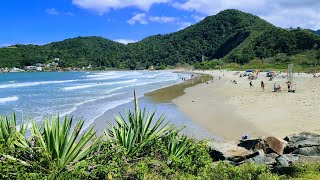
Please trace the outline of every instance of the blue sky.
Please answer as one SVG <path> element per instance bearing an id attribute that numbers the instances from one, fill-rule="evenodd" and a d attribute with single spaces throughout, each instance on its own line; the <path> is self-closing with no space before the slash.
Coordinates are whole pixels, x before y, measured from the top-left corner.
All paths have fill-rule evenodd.
<path id="1" fill-rule="evenodd" d="M 44 44 L 69 38 L 80 36 L 100 36 L 125 43 L 140 40 L 148 36 L 158 34 L 163 34 L 177 31 L 197 22 L 209 15 L 213 15 L 222 10 L 232 8 L 255 14 L 278 26 L 285 28 L 292 27 L 298 27 L 314 29 L 320 29 L 320 1 L 316 0 L 261 0 L 257 1 L 245 0 L 33 0 L 29 1 L 21 0 L 11 0 L 0 5 L 0 46 L 16 44 Z"/>

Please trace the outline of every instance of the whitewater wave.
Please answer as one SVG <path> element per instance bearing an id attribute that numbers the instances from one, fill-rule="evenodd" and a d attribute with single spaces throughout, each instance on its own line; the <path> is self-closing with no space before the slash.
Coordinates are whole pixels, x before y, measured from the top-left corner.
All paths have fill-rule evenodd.
<path id="1" fill-rule="evenodd" d="M 19 100 L 20 99 L 16 96 L 9 96 L 11 97 L 0 98 L 0 104 L 5 104 L 3 103 L 11 102 Z"/>
<path id="2" fill-rule="evenodd" d="M 66 115 L 71 114 L 71 113 L 76 111 L 78 108 L 78 107 L 88 103 L 103 99 L 111 97 L 118 95 L 125 94 L 123 93 L 114 93 L 116 94 L 111 94 L 106 96 L 102 96 L 100 97 L 87 100 L 77 103 L 69 110 L 58 115 L 61 117 L 65 116 Z"/>
<path id="3" fill-rule="evenodd" d="M 133 80 L 121 81 L 117 82 L 101 83 L 91 84 L 93 83 L 83 85 L 73 86 L 63 88 L 63 90 L 69 91 L 72 90 L 84 89 L 94 87 L 101 86 L 112 85 L 116 84 L 131 83 L 136 81 L 139 79 L 131 79 Z"/>
<path id="4" fill-rule="evenodd" d="M 78 81 L 79 80 L 65 80 L 61 81 L 45 81 L 31 82 L 17 83 L 13 83 L 0 85 L 0 89 L 11 88 L 27 87 L 32 86 L 42 85 L 51 84 L 55 84 L 66 83 Z"/>
<path id="5" fill-rule="evenodd" d="M 84 77 L 93 78 L 105 76 L 113 75 L 117 73 L 114 72 L 110 72 L 106 73 L 95 73 L 87 75 Z"/>
<path id="6" fill-rule="evenodd" d="M 109 103 L 105 106 L 99 106 L 96 114 L 91 117 L 90 118 L 85 124 L 81 132 L 87 129 L 94 121 L 96 119 L 101 116 L 107 111 L 111 109 L 113 109 L 124 104 L 128 103 L 132 101 L 132 98 L 128 98 L 126 99 L 121 100 L 117 101 L 114 101 Z"/>
<path id="7" fill-rule="evenodd" d="M 127 76 L 125 75 L 115 75 L 111 76 L 106 76 L 108 77 L 102 76 L 98 76 L 93 78 L 85 79 L 91 81 L 96 81 L 109 80 L 119 78 Z"/>

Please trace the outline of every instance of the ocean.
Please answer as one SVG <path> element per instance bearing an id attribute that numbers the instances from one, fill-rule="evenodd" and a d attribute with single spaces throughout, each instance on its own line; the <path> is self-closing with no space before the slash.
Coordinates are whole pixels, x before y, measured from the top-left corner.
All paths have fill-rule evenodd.
<path id="1" fill-rule="evenodd" d="M 132 108 L 128 105 L 133 99 L 133 91 L 136 89 L 143 105 L 154 107 L 162 113 L 168 113 L 168 117 L 175 124 L 180 126 L 188 125 L 192 127 L 193 131 L 191 134 L 198 136 L 200 132 L 205 131 L 197 129 L 195 125 L 186 117 L 172 104 L 160 105 L 156 106 L 143 97 L 145 93 L 181 82 L 181 78 L 189 78 L 189 74 L 177 73 L 169 71 L 109 71 L 105 72 L 43 72 L 21 73 L 10 73 L 0 74 L 0 115 L 9 115 L 13 112 L 16 112 L 18 123 L 22 116 L 26 118 L 29 116 L 39 124 L 47 117 L 55 116 L 59 115 L 61 117 L 67 115 L 76 119 L 85 119 L 84 129 L 88 127 L 97 119 L 108 111 L 115 112 L 111 110 L 123 111 L 122 108 Z"/>

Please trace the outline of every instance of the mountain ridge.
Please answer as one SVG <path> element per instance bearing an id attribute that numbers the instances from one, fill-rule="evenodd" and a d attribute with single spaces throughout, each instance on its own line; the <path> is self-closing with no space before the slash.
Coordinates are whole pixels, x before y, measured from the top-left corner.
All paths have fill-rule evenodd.
<path id="1" fill-rule="evenodd" d="M 46 62 L 56 57 L 61 59 L 60 66 L 65 67 L 71 66 L 82 67 L 91 64 L 95 67 L 130 68 L 128 69 L 146 68 L 152 65 L 160 67 L 161 66 L 173 65 L 186 63 L 191 64 L 201 61 L 203 55 L 209 59 L 221 59 L 225 62 L 235 62 L 240 64 L 244 64 L 255 58 L 265 58 L 273 56 L 279 53 L 285 53 L 290 55 L 317 48 L 320 46 L 320 37 L 309 31 L 300 29 L 292 30 L 287 30 L 276 27 L 268 22 L 257 16 L 237 10 L 230 9 L 222 11 L 213 16 L 208 16 L 203 20 L 182 30 L 176 32 L 163 35 L 156 35 L 147 37 L 137 42 L 125 45 L 99 36 L 94 36 L 70 38 L 62 41 L 54 42 L 42 46 L 36 45 L 17 45 L 5 48 L 0 48 L 0 67 L 20 67 L 33 64 Z"/>

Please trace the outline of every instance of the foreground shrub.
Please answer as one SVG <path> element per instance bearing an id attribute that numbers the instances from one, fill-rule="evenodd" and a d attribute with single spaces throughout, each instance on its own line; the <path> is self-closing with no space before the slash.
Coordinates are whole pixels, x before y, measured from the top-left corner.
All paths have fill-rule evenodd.
<path id="1" fill-rule="evenodd" d="M 118 179 L 122 179 L 126 173 L 129 162 L 130 159 L 126 156 L 126 152 L 124 148 L 120 146 L 109 141 L 105 141 L 100 144 L 100 147 L 96 150 L 92 156 L 88 157 L 77 163 L 69 167 L 67 172 L 63 173 L 61 176 L 66 177 L 64 176 L 69 176 L 73 179 L 112 179 L 110 178 Z"/>
<path id="2" fill-rule="evenodd" d="M 150 148 L 146 147 L 151 145 L 153 141 L 170 131 L 168 124 L 163 124 L 165 118 L 161 115 L 158 119 L 154 120 L 155 111 L 150 114 L 146 112 L 146 109 L 140 110 L 138 106 L 138 101 L 136 96 L 136 92 L 134 90 L 134 97 L 135 111 L 133 112 L 129 110 L 127 113 L 127 120 L 121 115 L 115 117 L 116 121 L 116 125 L 110 124 L 111 128 L 106 135 L 109 136 L 118 143 L 122 145 L 126 150 L 129 155 L 136 155 L 142 152 L 146 153 Z"/>
<path id="3" fill-rule="evenodd" d="M 17 127 L 16 118 L 15 112 L 14 114 L 13 112 L 11 118 L 8 118 L 8 116 L 1 116 L 0 114 L 0 144 L 4 147 L 8 149 L 13 149 L 16 147 L 18 147 L 25 148 L 29 146 L 27 142 L 26 141 L 25 136 L 27 128 L 27 124 L 24 123 L 22 119 L 19 130 Z"/>
<path id="4" fill-rule="evenodd" d="M 55 118 L 53 117 L 51 121 L 48 118 L 45 120 L 42 132 L 40 131 L 41 129 L 33 121 L 32 126 L 33 126 L 32 131 L 33 135 L 32 136 L 35 142 L 35 146 L 39 147 L 40 151 L 44 154 L 49 162 L 52 163 L 52 170 L 57 171 L 63 170 L 66 166 L 72 162 L 76 162 L 81 160 L 91 153 L 95 148 L 98 144 L 100 138 L 93 139 L 96 132 L 91 128 L 80 137 L 80 133 L 85 121 L 79 120 L 73 130 L 71 130 L 72 123 L 73 119 L 65 117 L 60 126 L 60 117 Z"/>

